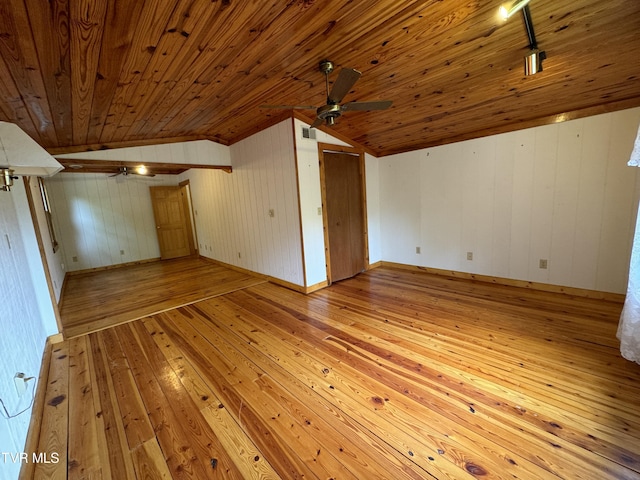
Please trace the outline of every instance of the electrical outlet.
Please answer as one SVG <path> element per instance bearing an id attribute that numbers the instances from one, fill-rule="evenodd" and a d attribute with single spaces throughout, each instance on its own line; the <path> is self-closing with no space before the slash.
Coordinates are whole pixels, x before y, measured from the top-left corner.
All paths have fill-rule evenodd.
<path id="1" fill-rule="evenodd" d="M 23 396 L 27 389 L 27 383 L 32 377 L 26 377 L 25 373 L 17 372 L 14 377 L 14 382 L 17 394 L 19 398 Z"/>
<path id="2" fill-rule="evenodd" d="M 275 217 L 275 210 L 273 209 L 269 209 L 268 213 L 271 218 Z"/>
<path id="3" fill-rule="evenodd" d="M 416 254 L 420 254 L 421 252 L 421 248 L 420 246 L 416 246 Z"/>
<path id="4" fill-rule="evenodd" d="M 125 254 L 124 250 L 120 250 L 120 255 L 124 255 Z"/>
<path id="5" fill-rule="evenodd" d="M 548 267 L 548 260 L 546 259 L 540 259 L 539 262 L 539 268 L 542 269 L 547 269 Z"/>
<path id="6" fill-rule="evenodd" d="M 468 261 L 472 261 L 473 259 L 473 252 L 467 252 L 467 256 L 466 257 Z"/>
<path id="7" fill-rule="evenodd" d="M 322 214 L 322 207 L 318 207 L 317 210 L 318 217 L 319 216 L 323 215 Z"/>
<path id="8" fill-rule="evenodd" d="M 238 252 L 238 258 L 241 258 L 241 252 Z"/>
<path id="9" fill-rule="evenodd" d="M 73 262 L 78 262 L 78 258 L 77 256 L 73 256 L 72 259 Z"/>

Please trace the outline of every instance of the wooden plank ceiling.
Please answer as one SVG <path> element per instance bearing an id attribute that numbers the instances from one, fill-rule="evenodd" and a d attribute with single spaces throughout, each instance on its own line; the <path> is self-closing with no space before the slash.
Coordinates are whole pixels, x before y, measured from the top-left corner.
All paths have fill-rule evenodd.
<path id="1" fill-rule="evenodd" d="M 15 122 L 53 154 L 204 138 L 229 145 L 291 112 L 260 108 L 262 104 L 323 105 L 326 99 L 324 77 L 318 70 L 319 61 L 328 57 L 340 67 L 354 67 L 364 73 L 344 101 L 390 99 L 395 103 L 384 112 L 346 112 L 330 130 L 352 140 L 379 156 L 640 105 L 640 2 L 625 0 L 531 0 L 530 7 L 539 45 L 547 54 L 543 73 L 525 78 L 522 59 L 528 51 L 528 40 L 520 14 L 503 23 L 496 15 L 500 1 L 462 0 L 385 1 L 253 0 L 147 0 L 143 1 L 107 0 L 3 0 L 0 4 L 0 120 Z M 313 121 L 313 109 L 301 112 Z"/>

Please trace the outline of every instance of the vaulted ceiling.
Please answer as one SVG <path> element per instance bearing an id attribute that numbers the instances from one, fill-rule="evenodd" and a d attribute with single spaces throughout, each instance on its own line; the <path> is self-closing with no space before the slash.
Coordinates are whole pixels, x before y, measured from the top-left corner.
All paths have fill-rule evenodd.
<path id="1" fill-rule="evenodd" d="M 379 156 L 640 105 L 640 0 L 532 0 L 529 4 L 539 46 L 547 55 L 543 72 L 526 78 L 523 71 L 523 56 L 529 51 L 527 34 L 520 14 L 503 23 L 496 15 L 500 0 L 347 1 L 321 0 L 1 0 L 0 5 L 0 120 L 15 122 L 50 153 L 57 153 L 205 138 L 229 145 L 292 113 L 291 111 L 261 108 L 261 104 L 322 105 L 326 100 L 324 77 L 318 70 L 318 62 L 327 58 L 337 63 L 332 82 L 342 66 L 360 69 L 362 75 L 344 101 L 390 99 L 394 106 L 381 112 L 346 112 L 330 131 L 354 141 Z M 299 112 L 313 122 L 314 110 L 304 110 Z"/>

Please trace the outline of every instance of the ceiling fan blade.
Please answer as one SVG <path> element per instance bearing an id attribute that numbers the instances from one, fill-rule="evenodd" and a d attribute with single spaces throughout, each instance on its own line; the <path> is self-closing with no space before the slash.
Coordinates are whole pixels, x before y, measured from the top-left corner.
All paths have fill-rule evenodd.
<path id="1" fill-rule="evenodd" d="M 317 117 L 315 121 L 311 124 L 310 128 L 315 128 L 320 126 L 324 123 L 324 119 Z"/>
<path id="2" fill-rule="evenodd" d="M 136 175 L 146 177 L 155 177 L 155 174 L 151 173 L 140 173 L 133 171 L 127 173 L 130 175 Z"/>
<path id="3" fill-rule="evenodd" d="M 357 70 L 349 68 L 343 68 L 340 72 L 337 79 L 334 84 L 328 97 L 329 103 L 337 104 L 341 102 L 345 95 L 349 92 L 361 75 L 361 73 Z"/>
<path id="4" fill-rule="evenodd" d="M 289 105 L 261 105 L 260 108 L 269 109 L 317 109 L 317 107 L 313 106 L 290 105 Z"/>
<path id="5" fill-rule="evenodd" d="M 384 110 L 390 107 L 393 102 L 388 100 L 386 101 L 377 101 L 355 102 L 350 102 L 343 105 L 342 108 L 343 111 L 357 111 L 380 110 Z"/>

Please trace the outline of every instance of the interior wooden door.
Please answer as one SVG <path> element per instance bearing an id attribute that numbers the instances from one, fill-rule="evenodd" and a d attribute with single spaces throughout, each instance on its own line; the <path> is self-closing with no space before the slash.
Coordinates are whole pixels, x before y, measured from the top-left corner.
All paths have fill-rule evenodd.
<path id="1" fill-rule="evenodd" d="M 323 160 L 326 222 L 330 268 L 330 281 L 333 282 L 352 277 L 365 269 L 365 234 L 363 208 L 363 197 L 359 155 L 344 153 L 323 152 Z"/>
<path id="2" fill-rule="evenodd" d="M 185 216 L 185 211 L 183 201 L 183 189 L 178 186 L 159 186 L 150 188 L 152 202 L 161 257 L 163 259 L 168 259 L 191 255 L 189 235 L 191 235 L 188 222 Z"/>

